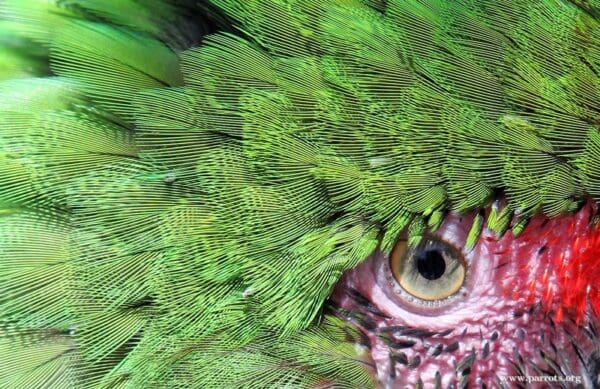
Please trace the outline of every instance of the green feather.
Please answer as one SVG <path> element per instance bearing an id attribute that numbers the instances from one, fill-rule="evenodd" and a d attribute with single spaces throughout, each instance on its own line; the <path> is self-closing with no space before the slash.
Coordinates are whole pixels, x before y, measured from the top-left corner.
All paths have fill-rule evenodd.
<path id="1" fill-rule="evenodd" d="M 510 228 L 518 236 L 536 213 L 553 217 L 574 211 L 590 197 L 599 202 L 600 42 L 598 1 L 560 1 L 322 0 L 215 0 L 209 1 L 3 0 L 0 4 L 0 206 L 0 387 L 115 388 L 167 387 L 172 388 L 373 387 L 373 376 L 354 344 L 358 332 L 332 313 L 326 302 L 344 271 L 355 267 L 378 248 L 387 254 L 405 234 L 411 246 L 442 225 L 448 212 L 475 214 L 465 247 L 473 248 L 485 226 L 500 236 Z M 491 205 L 486 221 L 482 210 Z"/>
<path id="2" fill-rule="evenodd" d="M 477 213 L 474 217 L 474 219 L 467 235 L 466 240 L 464 247 L 465 250 L 468 251 L 472 250 L 475 245 L 481 234 L 484 221 L 484 217 L 482 213 Z"/>

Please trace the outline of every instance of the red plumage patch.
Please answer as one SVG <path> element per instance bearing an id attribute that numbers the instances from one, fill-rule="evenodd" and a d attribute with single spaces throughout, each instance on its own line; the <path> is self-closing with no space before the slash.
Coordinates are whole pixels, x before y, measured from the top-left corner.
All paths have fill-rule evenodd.
<path id="1" fill-rule="evenodd" d="M 596 315 L 600 315 L 600 228 L 590 223 L 591 216 L 597 212 L 593 205 L 588 205 L 576 214 L 549 220 L 541 216 L 533 219 L 529 226 L 520 237 L 516 238 L 521 244 L 511 246 L 519 251 L 511 256 L 518 262 L 511 267 L 512 271 L 508 271 L 505 282 L 507 295 L 514 299 L 521 300 L 530 305 L 539 302 L 546 311 L 552 314 L 556 321 L 562 321 L 567 315 L 580 324 L 584 318 L 588 309 L 592 309 Z M 515 239 L 512 234 L 508 233 L 503 239 Z"/>
<path id="2" fill-rule="evenodd" d="M 554 259 L 554 266 L 558 281 L 558 288 L 557 295 L 560 305 L 557 309 L 557 314 L 562 315 L 562 309 L 574 312 L 577 323 L 581 322 L 589 302 L 596 315 L 600 315 L 600 230 L 597 226 L 578 236 L 573 236 L 573 240 L 569 251 L 571 255 L 568 259 L 559 257 Z"/>

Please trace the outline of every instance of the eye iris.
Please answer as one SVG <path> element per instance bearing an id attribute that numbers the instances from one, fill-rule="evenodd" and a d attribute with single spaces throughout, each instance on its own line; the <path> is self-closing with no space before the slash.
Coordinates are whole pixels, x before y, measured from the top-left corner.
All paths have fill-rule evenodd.
<path id="1" fill-rule="evenodd" d="M 445 241 L 435 237 L 428 237 L 423 239 L 421 243 L 414 247 L 409 247 L 407 241 L 400 238 L 390 256 L 389 261 L 391 274 L 401 289 L 399 293 L 406 293 L 416 298 L 421 302 L 433 302 L 445 299 L 458 292 L 464 283 L 467 269 L 464 257 L 460 249 Z"/>
<path id="2" fill-rule="evenodd" d="M 428 250 L 422 252 L 415 258 L 417 269 L 421 276 L 429 280 L 435 280 L 440 278 L 444 273 L 446 269 L 446 264 L 443 255 L 437 250 Z"/>

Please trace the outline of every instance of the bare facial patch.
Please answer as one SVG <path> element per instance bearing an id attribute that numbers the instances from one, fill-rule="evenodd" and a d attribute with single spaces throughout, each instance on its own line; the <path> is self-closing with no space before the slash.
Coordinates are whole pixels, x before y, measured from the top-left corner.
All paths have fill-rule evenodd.
<path id="1" fill-rule="evenodd" d="M 449 215 L 439 230 L 426 239 L 434 243 L 417 248 L 423 252 L 406 252 L 406 258 L 395 258 L 378 251 L 362 264 L 346 274 L 338 285 L 332 299 L 339 315 L 356 324 L 364 333 L 363 345 L 369 349 L 380 385 L 385 388 L 401 388 L 423 384 L 427 387 L 481 387 L 512 386 L 502 382 L 509 376 L 543 376 L 574 377 L 565 387 L 591 387 L 598 382 L 598 361 L 599 357 L 598 319 L 591 305 L 587 303 L 583 312 L 577 312 L 582 306 L 568 303 L 564 271 L 571 278 L 575 271 L 573 267 L 581 250 L 572 244 L 576 236 L 587 236 L 592 227 L 590 222 L 593 210 L 588 206 L 572 216 L 552 219 L 535 217 L 521 236 L 515 237 L 509 232 L 499 239 L 490 231 L 484 229 L 478 243 L 470 250 L 463 249 L 472 217 Z M 464 262 L 464 280 L 447 272 L 460 261 Z M 411 266 L 405 279 L 399 278 L 396 267 Z M 448 295 L 439 292 L 435 288 L 449 291 Z M 420 268 L 416 261 L 427 261 Z M 560 259 L 564 265 L 561 269 L 557 264 Z"/>

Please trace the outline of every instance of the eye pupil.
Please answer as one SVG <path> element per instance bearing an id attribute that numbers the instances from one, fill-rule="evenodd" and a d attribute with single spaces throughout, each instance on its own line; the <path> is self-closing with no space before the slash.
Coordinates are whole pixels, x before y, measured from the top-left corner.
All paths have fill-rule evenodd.
<path id="1" fill-rule="evenodd" d="M 441 277 L 444 273 L 446 269 L 446 264 L 444 258 L 441 253 L 437 250 L 427 250 L 418 254 L 415 259 L 418 272 L 420 273 L 420 275 L 429 280 L 435 280 Z"/>

